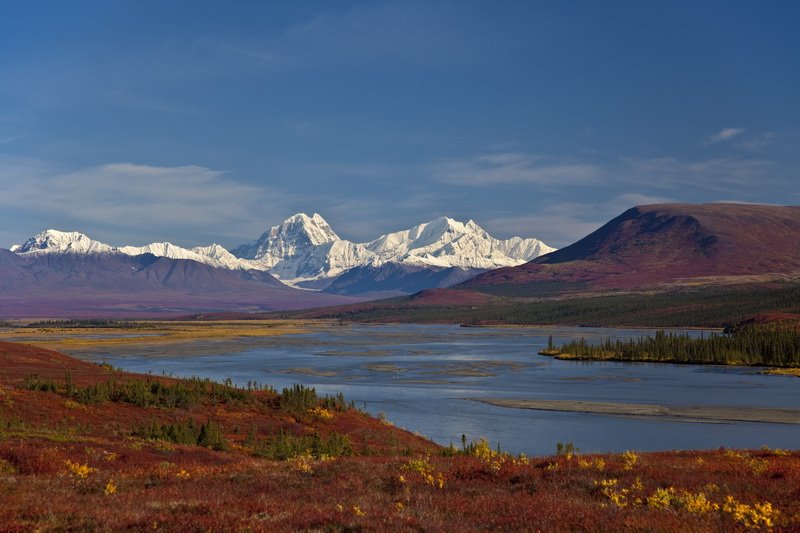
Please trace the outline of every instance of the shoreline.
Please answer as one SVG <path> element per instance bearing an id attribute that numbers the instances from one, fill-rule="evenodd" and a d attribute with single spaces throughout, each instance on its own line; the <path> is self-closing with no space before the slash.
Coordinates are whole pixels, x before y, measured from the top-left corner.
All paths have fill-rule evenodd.
<path id="1" fill-rule="evenodd" d="M 745 364 L 720 362 L 688 361 L 643 358 L 639 359 L 629 359 L 623 358 L 613 355 L 604 357 L 600 356 L 587 356 L 564 352 L 561 352 L 556 349 L 543 349 L 537 352 L 538 355 L 564 361 L 605 362 L 659 364 L 713 366 L 760 369 L 759 373 L 767 375 L 779 375 L 800 377 L 800 368 L 794 367 L 780 367 L 761 364 L 755 364 L 751 365 Z"/>
<path id="2" fill-rule="evenodd" d="M 747 422 L 789 424 L 800 424 L 800 410 L 773 408 L 763 408 L 716 406 L 684 406 L 674 407 L 655 404 L 646 404 L 560 400 L 511 399 L 495 398 L 465 398 L 468 400 L 505 408 L 596 414 L 612 416 L 624 416 L 678 419 L 689 422 Z"/>

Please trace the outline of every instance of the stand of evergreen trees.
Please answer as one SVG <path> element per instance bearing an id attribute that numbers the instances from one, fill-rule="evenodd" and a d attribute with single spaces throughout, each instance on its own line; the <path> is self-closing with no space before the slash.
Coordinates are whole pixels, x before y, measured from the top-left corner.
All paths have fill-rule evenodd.
<path id="1" fill-rule="evenodd" d="M 226 450 L 228 446 L 220 425 L 212 420 L 199 424 L 193 420 L 167 424 L 152 419 L 149 424 L 136 428 L 132 435 L 147 439 L 162 440 L 178 444 L 204 446 L 216 450 Z"/>
<path id="2" fill-rule="evenodd" d="M 659 330 L 655 335 L 631 340 L 607 339 L 598 344 L 589 343 L 584 338 L 563 344 L 557 351 L 560 354 L 581 359 L 594 359 L 628 361 L 654 361 L 663 362 L 788 367 L 800 367 L 800 331 L 793 329 L 786 329 L 763 327 L 747 327 L 730 334 L 713 334 L 696 338 L 686 334 L 667 333 Z"/>
<path id="3" fill-rule="evenodd" d="M 62 328 L 77 328 L 108 327 L 123 328 L 138 327 L 139 324 L 129 321 L 105 319 L 66 319 L 62 320 L 40 320 L 29 323 L 26 327 L 31 328 L 55 327 Z"/>
<path id="4" fill-rule="evenodd" d="M 223 384 L 207 379 L 191 378 L 182 380 L 172 384 L 166 384 L 154 378 L 127 380 L 118 380 L 114 378 L 107 381 L 83 387 L 78 386 L 73 383 L 71 376 L 68 372 L 62 385 L 53 380 L 42 379 L 35 375 L 26 376 L 23 385 L 25 389 L 65 394 L 69 398 L 84 404 L 96 404 L 106 402 L 131 404 L 140 407 L 187 408 L 203 403 L 246 402 L 254 400 L 251 392 L 234 386 L 229 380 Z"/>
<path id="5" fill-rule="evenodd" d="M 314 458 L 350 456 L 354 454 L 349 436 L 333 432 L 324 437 L 317 432 L 307 435 L 297 435 L 281 430 L 277 433 L 272 435 L 267 439 L 258 439 L 253 431 L 246 440 L 245 445 L 252 447 L 254 456 L 274 460 L 285 460 L 300 456 L 307 455 Z"/>

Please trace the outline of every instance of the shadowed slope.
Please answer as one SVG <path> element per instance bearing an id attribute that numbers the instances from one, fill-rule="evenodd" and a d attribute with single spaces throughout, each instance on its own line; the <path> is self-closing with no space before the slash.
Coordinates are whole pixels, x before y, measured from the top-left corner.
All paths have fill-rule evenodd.
<path id="1" fill-rule="evenodd" d="M 167 316 L 197 312 L 228 310 L 243 311 L 303 308 L 352 302 L 351 298 L 292 289 L 282 284 L 266 272 L 220 269 L 190 260 L 157 257 L 150 254 L 131 256 L 119 254 L 48 254 L 21 256 L 0 249 L 0 317 L 28 317 L 35 316 L 58 317 L 114 317 Z"/>

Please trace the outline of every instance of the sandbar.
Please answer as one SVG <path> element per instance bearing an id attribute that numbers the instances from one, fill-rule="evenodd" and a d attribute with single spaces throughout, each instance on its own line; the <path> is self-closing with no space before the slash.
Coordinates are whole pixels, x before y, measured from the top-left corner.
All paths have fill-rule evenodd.
<path id="1" fill-rule="evenodd" d="M 364 369 L 376 372 L 393 373 L 399 373 L 406 372 L 408 369 L 400 367 L 396 365 L 392 364 L 367 364 L 362 366 Z"/>
<path id="2" fill-rule="evenodd" d="M 491 398 L 469 398 L 467 399 L 501 407 L 509 408 L 586 413 L 617 416 L 653 417 L 662 417 L 700 422 L 754 422 L 792 424 L 800 424 L 800 410 L 773 408 L 738 407 L 720 406 L 668 406 L 653 404 L 644 404 L 558 400 L 507 399 Z"/>
<path id="3" fill-rule="evenodd" d="M 278 373 L 293 374 L 299 374 L 311 376 L 316 377 L 333 377 L 338 375 L 338 372 L 333 371 L 319 370 L 314 369 L 307 367 L 295 367 L 293 368 L 288 368 L 278 372 Z"/>

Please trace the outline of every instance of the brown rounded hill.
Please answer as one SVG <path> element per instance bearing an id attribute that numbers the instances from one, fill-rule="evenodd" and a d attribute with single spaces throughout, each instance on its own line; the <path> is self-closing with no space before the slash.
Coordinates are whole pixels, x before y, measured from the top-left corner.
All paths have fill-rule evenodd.
<path id="1" fill-rule="evenodd" d="M 641 289 L 674 284 L 720 281 L 768 279 L 777 275 L 800 275 L 800 207 L 720 203 L 709 204 L 658 204 L 635 207 L 626 211 L 586 237 L 567 247 L 520 266 L 490 271 L 457 286 L 461 288 L 492 292 L 505 286 L 505 293 L 512 293 L 516 289 L 533 294 L 545 294 L 620 289 Z"/>

